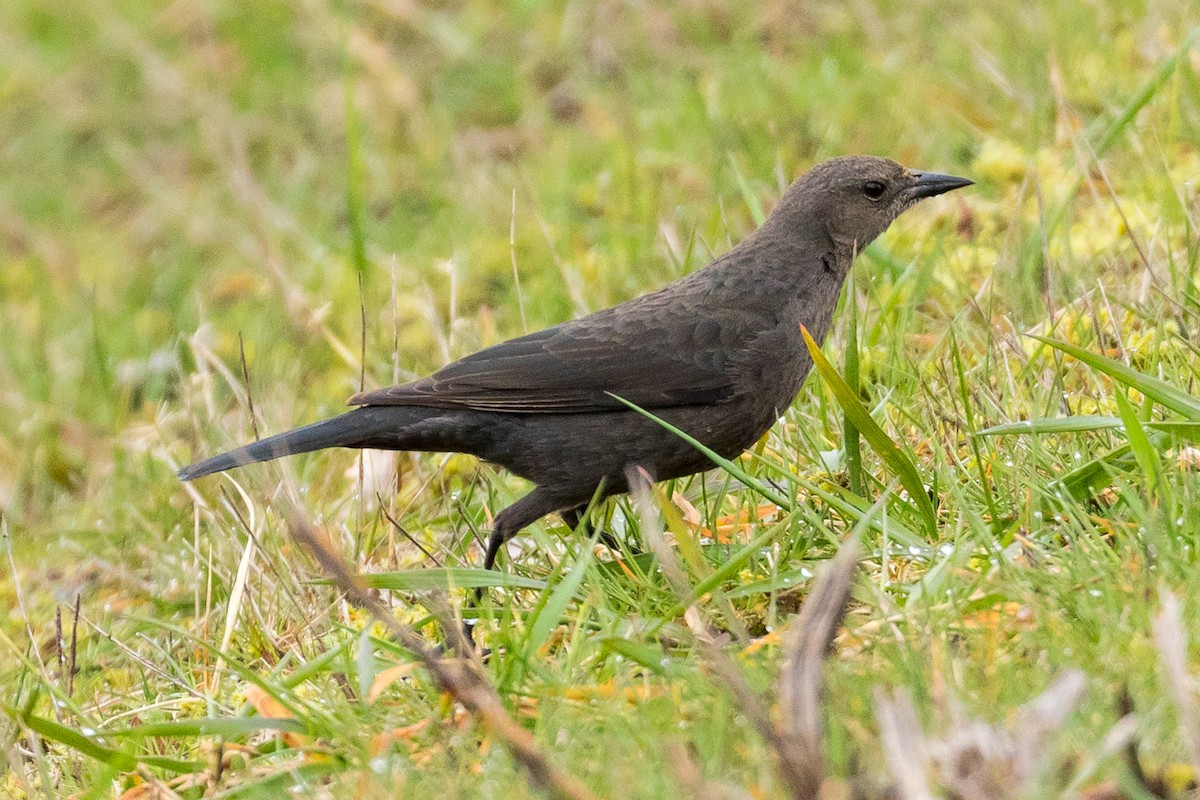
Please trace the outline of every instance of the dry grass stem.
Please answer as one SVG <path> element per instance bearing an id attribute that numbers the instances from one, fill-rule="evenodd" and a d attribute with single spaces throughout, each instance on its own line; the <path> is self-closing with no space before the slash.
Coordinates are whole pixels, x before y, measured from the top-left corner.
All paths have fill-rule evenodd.
<path id="1" fill-rule="evenodd" d="M 501 741 L 528 772 L 534 783 L 553 797 L 569 800 L 593 800 L 594 796 L 578 779 L 556 768 L 536 744 L 531 734 L 507 713 L 494 689 L 474 662 L 446 659 L 409 626 L 403 624 L 358 580 L 341 557 L 332 552 L 309 523 L 294 513 L 289 519 L 289 529 L 293 538 L 313 556 L 323 570 L 354 604 L 367 610 L 384 625 L 395 639 L 421 661 L 439 686 L 477 718 L 491 734 Z M 457 626 L 448 625 L 448 632 L 457 631 Z"/>

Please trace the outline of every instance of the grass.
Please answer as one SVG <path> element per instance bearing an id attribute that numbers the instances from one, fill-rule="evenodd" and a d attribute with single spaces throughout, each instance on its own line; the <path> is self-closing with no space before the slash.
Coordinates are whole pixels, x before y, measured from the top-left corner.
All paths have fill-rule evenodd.
<path id="1" fill-rule="evenodd" d="M 0 654 L 1 795 L 31 797 L 222 797 L 540 796 L 502 737 L 452 701 L 287 534 L 292 507 L 378 585 L 399 619 L 434 637 L 431 587 L 462 608 L 492 515 L 522 492 L 522 482 L 463 456 L 314 454 L 181 486 L 173 471 L 193 458 L 336 412 L 351 392 L 423 374 L 480 346 L 621 301 L 699 267 L 750 231 L 796 173 L 828 155 L 865 151 L 976 179 L 977 186 L 912 210 L 860 258 L 824 352 L 829 361 L 767 438 L 731 466 L 596 510 L 618 536 L 646 544 L 664 529 L 681 574 L 666 577 L 647 556 L 612 557 L 549 519 L 516 541 L 480 626 L 495 652 L 485 669 L 505 708 L 557 767 L 602 797 L 787 796 L 774 752 L 718 661 L 722 652 L 776 720 L 782 644 L 814 577 L 857 525 L 865 554 L 846 618 L 827 661 L 823 744 L 833 797 L 849 781 L 906 786 L 902 764 L 922 737 L 951 764 L 969 719 L 989 722 L 988 741 L 1034 741 L 1027 704 L 1048 689 L 1063 707 L 1029 772 L 1003 761 L 1003 786 L 975 797 L 1189 797 L 1196 779 L 1191 688 L 1200 633 L 1198 420 L 1200 51 L 1188 2 L 725 4 L 439 2 L 53 3 L 0 3 L 0 143 L 0 505 L 5 547 Z M 932 768 L 931 785 L 955 788 L 952 774 Z"/>

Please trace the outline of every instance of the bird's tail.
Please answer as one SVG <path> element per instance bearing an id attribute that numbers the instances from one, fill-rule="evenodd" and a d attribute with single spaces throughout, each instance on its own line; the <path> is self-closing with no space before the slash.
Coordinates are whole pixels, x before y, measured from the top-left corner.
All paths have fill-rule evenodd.
<path id="1" fill-rule="evenodd" d="M 379 438 L 380 428 L 384 421 L 381 416 L 370 412 L 375 410 L 368 407 L 354 410 L 336 417 L 272 436 L 185 467 L 178 472 L 178 477 L 186 481 L 252 463 L 272 460 L 283 456 L 308 452 L 331 447 L 355 447 Z"/>

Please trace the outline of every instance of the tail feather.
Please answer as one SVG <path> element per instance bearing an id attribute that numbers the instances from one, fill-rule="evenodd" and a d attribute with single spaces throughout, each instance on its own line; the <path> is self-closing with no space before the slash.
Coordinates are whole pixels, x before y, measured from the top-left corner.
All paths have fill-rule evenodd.
<path id="1" fill-rule="evenodd" d="M 330 447 L 353 446 L 372 438 L 376 421 L 371 416 L 363 413 L 368 409 L 359 409 L 336 417 L 279 434 L 201 461 L 185 467 L 178 472 L 178 477 L 186 481 L 252 463 L 272 460 L 283 456 L 309 452 Z"/>

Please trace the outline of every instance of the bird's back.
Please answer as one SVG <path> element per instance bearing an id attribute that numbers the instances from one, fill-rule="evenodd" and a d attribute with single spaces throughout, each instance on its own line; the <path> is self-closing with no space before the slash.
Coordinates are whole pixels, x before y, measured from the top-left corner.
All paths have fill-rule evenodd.
<path id="1" fill-rule="evenodd" d="M 759 378 L 774 369 L 797 373 L 807 370 L 799 332 L 801 321 L 823 334 L 841 283 L 829 290 L 821 287 L 820 263 L 791 241 L 751 239 L 702 269 L 660 290 L 592 314 L 492 346 L 452 363 L 424 379 L 357 395 L 349 401 L 355 405 L 429 406 L 520 414 L 596 413 L 624 409 L 624 400 L 649 410 L 722 404 L 746 392 L 763 392 Z M 779 387 L 788 397 L 770 397 L 770 404 L 787 406 L 799 385 L 792 378 Z"/>

